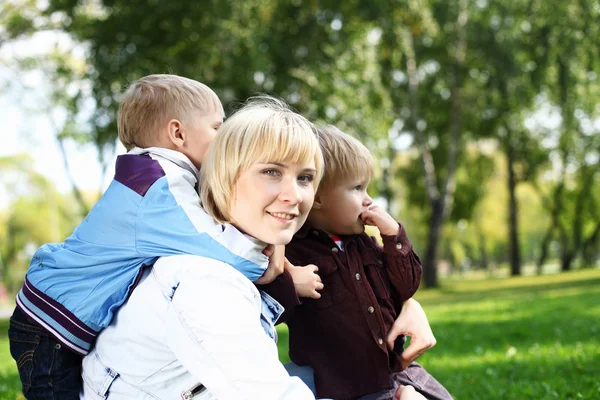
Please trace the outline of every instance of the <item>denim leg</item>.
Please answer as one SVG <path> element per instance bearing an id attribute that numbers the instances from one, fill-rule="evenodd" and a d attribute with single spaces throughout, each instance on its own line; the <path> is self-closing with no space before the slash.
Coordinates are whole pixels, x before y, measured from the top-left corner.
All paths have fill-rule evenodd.
<path id="1" fill-rule="evenodd" d="M 313 393 L 316 398 L 316 392 L 314 380 L 314 370 L 309 366 L 300 366 L 290 361 L 284 365 L 285 368 L 290 376 L 295 376 L 301 379 L 308 387 Z"/>
<path id="2" fill-rule="evenodd" d="M 17 306 L 10 320 L 8 335 L 11 354 L 17 365 L 25 398 L 29 400 L 74 400 L 79 399 L 79 394 L 82 387 L 81 374 L 81 356 L 63 348 L 59 342 L 36 322 L 26 316 Z"/>
<path id="3" fill-rule="evenodd" d="M 453 398 L 448 391 L 419 364 L 414 361 L 407 369 L 394 375 L 393 378 L 395 382 L 400 385 L 411 385 L 420 393 L 429 400 L 452 400 Z"/>

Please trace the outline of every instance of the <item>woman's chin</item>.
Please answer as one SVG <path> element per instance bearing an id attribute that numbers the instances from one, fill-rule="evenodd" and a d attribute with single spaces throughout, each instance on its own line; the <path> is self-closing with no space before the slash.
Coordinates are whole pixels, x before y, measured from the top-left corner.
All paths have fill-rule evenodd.
<path id="1" fill-rule="evenodd" d="M 256 238 L 261 241 L 267 244 L 276 245 L 287 245 L 292 239 L 293 235 L 291 234 L 268 235 L 267 235 L 261 234 L 263 235 L 257 235 Z"/>

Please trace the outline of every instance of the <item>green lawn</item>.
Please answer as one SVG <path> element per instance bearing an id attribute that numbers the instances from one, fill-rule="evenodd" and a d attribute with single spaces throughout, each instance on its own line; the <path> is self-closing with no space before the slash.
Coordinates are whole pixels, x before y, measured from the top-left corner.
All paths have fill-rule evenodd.
<path id="1" fill-rule="evenodd" d="M 8 319 L 4 320 L 0 320 L 0 399 L 4 400 L 25 399 L 21 393 L 21 386 L 16 366 L 10 355 L 7 335 L 8 327 Z"/>
<path id="2" fill-rule="evenodd" d="M 420 359 L 423 365 L 459 399 L 600 399 L 600 269 L 552 275 L 495 280 L 471 280 L 447 282 L 442 290 L 421 290 L 416 297 L 426 310 L 438 342 L 437 346 Z M 8 350 L 7 336 L 7 321 L 0 321 L 0 400 L 21 399 L 18 376 Z M 284 325 L 280 330 L 279 350 L 282 361 L 287 361 L 287 331 Z"/>
<path id="3" fill-rule="evenodd" d="M 419 360 L 431 374 L 444 384 L 457 399 L 600 399 L 600 269 L 559 274 L 495 280 L 447 282 L 441 290 L 420 290 L 416 297 L 426 310 L 438 344 Z M 287 329 L 280 329 L 280 359 L 287 362 Z"/>

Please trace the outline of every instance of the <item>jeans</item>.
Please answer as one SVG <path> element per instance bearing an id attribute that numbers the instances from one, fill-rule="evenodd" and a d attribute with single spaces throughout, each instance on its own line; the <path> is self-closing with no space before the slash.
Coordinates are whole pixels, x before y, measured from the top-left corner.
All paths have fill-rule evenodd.
<path id="1" fill-rule="evenodd" d="M 391 400 L 395 392 L 399 385 L 408 385 L 412 386 L 425 397 L 430 400 L 451 400 L 453 399 L 449 392 L 418 363 L 413 362 L 406 370 L 396 374 L 391 379 L 394 389 L 388 389 L 359 397 L 357 400 Z M 291 376 L 297 376 L 311 389 L 316 396 L 314 380 L 314 372 L 310 366 L 299 366 L 292 362 L 283 365 Z"/>
<path id="2" fill-rule="evenodd" d="M 22 391 L 27 400 L 78 400 L 80 391 L 82 387 L 81 372 L 82 356 L 64 348 L 54 337 L 36 322 L 25 315 L 17 306 L 11 318 L 8 332 L 11 354 L 17 365 L 22 385 Z"/>

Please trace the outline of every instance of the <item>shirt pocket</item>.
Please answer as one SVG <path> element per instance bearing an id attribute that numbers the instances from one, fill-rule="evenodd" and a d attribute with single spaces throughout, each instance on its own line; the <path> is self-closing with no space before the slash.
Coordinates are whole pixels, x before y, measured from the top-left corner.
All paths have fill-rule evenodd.
<path id="1" fill-rule="evenodd" d="M 387 268 L 383 263 L 382 256 L 371 250 L 366 250 L 363 256 L 364 269 L 368 280 L 376 297 L 380 299 L 388 299 L 391 295 L 391 287 L 388 275 Z"/>
<path id="2" fill-rule="evenodd" d="M 338 261 L 330 257 L 322 257 L 311 260 L 308 264 L 315 264 L 319 269 L 318 273 L 321 278 L 324 288 L 319 293 L 321 294 L 321 298 L 317 299 L 305 299 L 305 302 L 309 302 L 316 308 L 322 309 L 330 307 L 340 303 L 346 298 L 347 290 L 345 286 L 342 274 L 343 272 L 338 264 Z"/>

